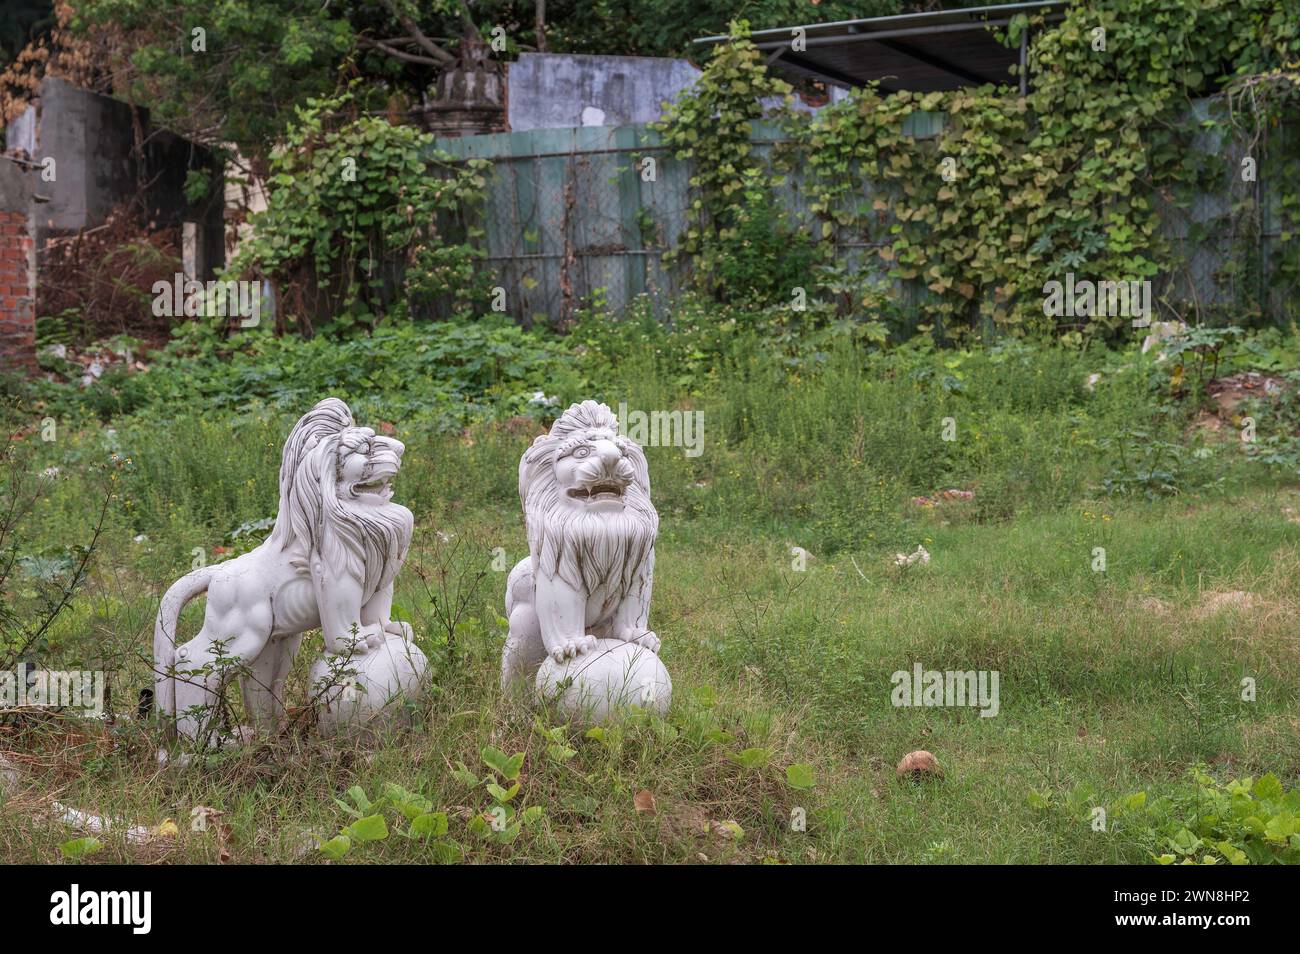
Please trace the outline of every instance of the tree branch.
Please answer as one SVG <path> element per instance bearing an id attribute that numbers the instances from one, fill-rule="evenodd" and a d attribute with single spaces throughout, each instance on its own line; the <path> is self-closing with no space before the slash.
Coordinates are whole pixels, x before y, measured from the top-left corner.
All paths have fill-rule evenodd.
<path id="1" fill-rule="evenodd" d="M 417 43 L 423 49 L 440 65 L 450 65 L 455 63 L 455 57 L 438 46 L 423 33 L 416 22 L 410 17 L 398 10 L 392 0 L 379 0 L 380 4 L 393 16 Z M 397 52 L 388 47 L 379 47 L 392 54 Z"/>
<path id="2" fill-rule="evenodd" d="M 409 53 L 393 48 L 384 42 L 378 41 L 363 36 L 358 39 L 365 46 L 377 50 L 402 61 L 417 64 L 439 67 L 449 65 L 454 59 L 446 61 Z"/>
<path id="3" fill-rule="evenodd" d="M 478 35 L 478 27 L 474 20 L 467 0 L 459 0 L 459 7 L 461 20 L 464 28 L 468 31 Z"/>

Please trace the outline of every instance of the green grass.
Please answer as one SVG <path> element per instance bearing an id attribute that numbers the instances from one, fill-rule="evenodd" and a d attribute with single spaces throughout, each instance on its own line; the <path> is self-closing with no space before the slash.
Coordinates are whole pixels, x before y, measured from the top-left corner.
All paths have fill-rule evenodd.
<path id="1" fill-rule="evenodd" d="M 919 862 L 929 860 L 1092 862 L 1146 860 L 1126 833 L 1096 834 L 1080 819 L 1033 809 L 1029 791 L 1063 794 L 1085 785 L 1105 804 L 1138 789 L 1173 786 L 1189 764 L 1205 760 L 1235 774 L 1300 775 L 1293 739 L 1300 665 L 1293 628 L 1300 599 L 1300 528 L 1283 520 L 1278 497 L 1248 501 L 1107 508 L 1105 525 L 1078 512 L 1026 519 L 1011 526 L 933 526 L 930 565 L 900 576 L 878 552 L 843 561 L 812 560 L 802 575 L 789 570 L 785 550 L 761 541 L 737 541 L 720 560 L 708 529 L 669 532 L 660 544 L 654 620 L 676 688 L 668 723 L 630 726 L 619 752 L 570 731 L 571 762 L 551 762 L 527 712 L 495 687 L 501 632 L 485 606 L 463 635 L 455 665 L 440 667 L 437 692 L 412 729 L 371 750 L 298 737 L 216 759 L 207 769 L 159 769 L 152 763 L 153 735 L 130 723 L 71 747 L 62 731 L 30 729 L 15 740 L 26 754 L 32 791 L 0 808 L 0 856 L 11 861 L 53 860 L 66 830 L 31 824 L 35 793 L 57 793 L 61 802 L 146 824 L 185 819 L 197 804 L 225 811 L 234 861 L 295 861 L 304 830 L 326 838 L 349 820 L 332 800 L 357 783 L 375 797 L 385 781 L 419 791 L 452 816 L 452 832 L 476 860 L 599 861 L 789 860 Z M 519 801 L 545 809 L 545 819 L 509 846 L 477 846 L 462 830 L 470 811 L 490 804 L 451 776 L 456 760 L 481 771 L 480 748 L 527 752 Z M 892 708 L 890 674 L 918 662 L 927 668 L 996 669 L 1001 673 L 999 716 L 982 720 L 974 710 Z M 187 832 L 173 845 L 145 850 L 107 840 L 102 860 L 211 859 L 215 836 Z M 151 600 L 90 625 L 127 644 L 145 644 Z M 935 753 L 947 777 L 940 783 L 900 783 L 894 763 L 916 747 Z M 398 838 L 356 849 L 354 860 L 419 860 L 428 848 Z M 1257 594 L 1257 605 L 1202 616 L 1205 592 L 1232 590 Z M 439 524 L 447 532 L 522 542 L 519 533 L 492 521 Z M 786 786 L 782 770 L 793 762 L 813 764 L 818 784 L 803 793 Z M 771 766 L 745 771 L 727 758 L 748 746 L 771 749 Z M 738 844 L 693 829 L 698 823 L 736 820 L 747 833 Z M 1104 577 L 1089 570 L 1089 543 L 1105 540 L 1110 564 Z M 655 793 L 659 814 L 639 817 L 631 800 L 642 789 Z M 115 686 L 133 687 L 145 678 L 143 661 L 119 673 Z M 808 810 L 807 832 L 789 831 L 789 812 L 798 805 Z M 1257 702 L 1237 699 L 1242 675 L 1258 679 Z M 408 585 L 398 601 L 416 607 L 420 593 Z M 726 731 L 735 741 L 706 741 L 712 730 Z M 495 603 L 498 579 L 481 594 Z"/>
<path id="2" fill-rule="evenodd" d="M 1285 509 L 1300 510 L 1295 478 L 1245 463 L 1231 444 L 1205 444 L 1149 397 L 1149 366 L 1139 363 L 1087 394 L 1080 385 L 1098 356 L 1005 352 L 887 357 L 865 366 L 833 353 L 824 367 L 780 377 L 763 362 L 725 361 L 713 382 L 685 395 L 644 352 L 605 372 L 620 388 L 591 385 L 604 400 L 645 408 L 691 405 L 706 411 L 706 453 L 693 459 L 670 447 L 648 450 L 660 525 L 652 619 L 675 690 L 667 719 L 635 718 L 602 742 L 570 727 L 557 733 L 576 754 L 557 762 L 540 730 L 561 727 L 498 691 L 503 572 L 474 580 L 499 545 L 513 563 L 526 549 L 515 489 L 517 458 L 532 436 L 519 422 L 446 435 L 414 419 L 397 423 L 408 450 L 397 496 L 417 513 L 417 537 L 396 597 L 433 661 L 434 690 L 413 709 L 413 726 L 369 746 L 332 742 L 298 731 L 185 768 L 156 765 L 157 732 L 128 717 L 137 692 L 151 681 L 146 656 L 159 594 L 201 551 L 212 560 L 256 541 L 229 531 L 274 513 L 279 444 L 292 418 L 252 405 L 236 415 L 138 415 L 115 422 L 116 434 L 73 425 L 53 444 L 34 446 L 30 468 L 61 467 L 25 523 L 25 548 L 51 556 L 84 537 L 101 486 L 114 492 L 90 581 L 48 634 L 42 666 L 109 669 L 118 721 L 107 728 L 31 719 L 0 732 L 0 749 L 23 770 L 21 787 L 0 802 L 0 861 L 54 861 L 72 831 L 43 821 L 49 799 L 149 827 L 175 819 L 181 833 L 140 846 L 110 834 L 90 861 L 214 860 L 223 848 L 234 862 L 323 861 L 314 844 L 353 821 L 334 801 L 357 784 L 374 800 L 388 782 L 419 793 L 449 817 L 449 834 L 474 862 L 1150 862 L 1152 843 L 1138 820 L 1094 833 L 1086 810 L 1137 792 L 1174 793 L 1197 762 L 1224 778 L 1275 773 L 1291 788 L 1298 780 L 1300 529 Z M 1104 497 L 1098 487 L 1119 464 L 1105 438 L 1141 426 L 1206 453 L 1184 456 L 1175 497 Z M 985 719 L 974 709 L 892 707 L 890 676 L 919 662 L 927 669 L 997 670 L 1001 712 Z M 455 775 L 458 761 L 483 776 L 483 747 L 526 753 L 514 806 L 542 809 L 510 845 L 480 838 L 469 827 L 493 800 Z M 355 846 L 346 862 L 433 860 L 435 848 L 398 836 Z M 942 781 L 899 782 L 893 767 L 915 748 L 935 753 Z M 973 500 L 920 508 L 909 498 L 953 486 L 975 489 Z M 467 611 L 449 640 L 433 600 L 462 600 Z M 195 806 L 217 809 L 228 833 L 189 831 Z M 320 647 L 318 636 L 301 653 L 290 699 L 305 699 L 305 668 Z M 933 561 L 903 572 L 892 558 L 924 543 Z M 813 765 L 815 786 L 799 791 L 785 781 L 790 764 Z M 745 769 L 733 756 L 763 748 L 766 764 Z M 959 440 L 940 440 L 943 417 L 957 417 Z M 638 812 L 633 797 L 652 792 L 656 813 Z M 1257 700 L 1242 702 L 1240 681 L 1256 679 Z M 791 547 L 808 550 L 807 569 L 793 570 Z M 1106 572 L 1093 571 L 1094 548 L 1106 548 Z M 717 823 L 736 822 L 742 838 L 719 835 Z M 793 810 L 806 811 L 806 831 L 791 830 Z M 110 451 L 122 458 L 97 474 Z"/>

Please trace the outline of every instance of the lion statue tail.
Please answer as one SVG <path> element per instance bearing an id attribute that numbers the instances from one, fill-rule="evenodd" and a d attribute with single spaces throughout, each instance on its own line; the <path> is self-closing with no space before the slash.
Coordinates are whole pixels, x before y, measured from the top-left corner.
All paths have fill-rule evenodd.
<path id="1" fill-rule="evenodd" d="M 199 568 L 180 578 L 168 589 L 162 599 L 156 620 L 153 645 L 155 680 L 155 693 L 154 702 L 157 713 L 167 716 L 175 716 L 175 685 L 174 674 L 177 629 L 181 612 L 188 603 L 197 596 L 206 592 L 216 565 Z"/>

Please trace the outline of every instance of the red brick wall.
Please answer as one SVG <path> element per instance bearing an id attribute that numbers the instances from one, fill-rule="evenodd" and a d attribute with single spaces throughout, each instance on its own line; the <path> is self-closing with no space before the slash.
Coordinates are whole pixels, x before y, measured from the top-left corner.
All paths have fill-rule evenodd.
<path id="1" fill-rule="evenodd" d="M 0 212 L 0 370 L 30 372 L 36 369 L 34 309 L 34 281 L 31 273 L 32 253 L 32 239 L 28 229 L 27 212 Z"/>

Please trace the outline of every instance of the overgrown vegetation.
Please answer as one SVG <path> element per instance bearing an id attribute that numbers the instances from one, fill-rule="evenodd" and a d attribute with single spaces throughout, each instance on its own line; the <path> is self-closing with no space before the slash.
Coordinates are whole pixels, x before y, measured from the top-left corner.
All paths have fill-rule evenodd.
<path id="1" fill-rule="evenodd" d="M 27 400 L 44 413 L 79 422 L 141 412 L 150 417 L 165 408 L 196 401 L 212 411 L 234 413 L 258 404 L 291 411 L 325 393 L 347 393 L 359 413 L 382 409 L 388 419 L 418 417 L 442 430 L 458 428 L 477 420 L 548 412 L 554 405 L 542 392 L 559 384 L 568 388 L 581 379 L 571 356 L 557 340 L 526 331 L 503 319 L 464 323 L 411 323 L 387 326 L 370 335 L 342 341 L 275 336 L 267 329 L 251 330 L 227 339 L 222 318 L 217 327 L 200 320 L 185 324 L 167 349 L 153 353 L 147 374 L 114 365 L 90 388 L 78 388 L 80 367 L 71 369 L 68 383 L 37 382 L 21 386 Z"/>
<path id="2" fill-rule="evenodd" d="M 739 29 L 663 129 L 676 157 L 694 162 L 693 226 L 677 251 L 695 286 L 660 317 L 647 297 L 617 315 L 591 303 L 562 336 L 522 329 L 483 308 L 473 235 L 461 215 L 481 196 L 480 168 L 427 162 L 427 137 L 371 113 L 364 90 L 306 104 L 275 162 L 271 203 L 231 274 L 271 276 L 282 288 L 279 329 L 189 320 L 138 371 L 116 363 L 90 382 L 73 359 L 47 351 L 44 378 L 8 383 L 6 478 L 0 485 L 0 673 L 21 663 L 108 673 L 108 716 L 100 722 L 42 710 L 0 712 L 0 859 L 399 862 L 404 861 L 1294 863 L 1300 850 L 1300 766 L 1294 745 L 1300 674 L 1293 627 L 1300 604 L 1300 344 L 1294 311 L 1290 138 L 1296 17 L 1279 2 L 1104 0 L 1049 30 L 1018 16 L 1007 41 L 1033 26 L 1031 96 L 987 88 L 921 96 L 864 90 L 812 117 L 776 116 L 793 145 L 768 148 L 762 98 L 787 97 Z M 393 606 L 432 663 L 428 695 L 407 705 L 410 725 L 361 747 L 312 734 L 308 666 L 323 644 L 310 636 L 289 681 L 291 724 L 278 735 L 158 771 L 159 728 L 133 711 L 153 679 L 149 640 L 162 587 L 195 565 L 243 554 L 266 538 L 276 513 L 281 442 L 295 418 L 325 394 L 345 398 L 360 421 L 407 444 L 396 497 L 416 514 L 415 537 Z M 660 522 L 652 619 L 675 683 L 672 709 L 587 731 L 499 691 L 504 570 L 526 551 L 517 484 L 519 455 L 565 405 L 587 397 L 625 409 L 702 414 L 703 452 L 689 455 L 663 432 L 647 448 Z M 1162 286 L 1159 313 L 1197 319 L 1143 349 L 1114 315 L 1047 321 L 1037 289 L 1065 271 L 1114 279 L 1179 275 L 1184 249 L 1157 226 L 1158 216 L 1237 167 L 1243 149 L 1279 187 L 1281 240 L 1264 289 L 1253 271 L 1262 213 L 1250 188 L 1209 218 L 1188 214 L 1187 246 L 1232 223 L 1223 298 L 1186 305 L 1175 279 Z M 893 705 L 890 675 L 914 667 L 1000 674 L 1000 711 Z M 108 832 L 80 837 L 50 819 L 54 792 L 62 802 L 118 820 Z M 922 747 L 936 755 L 945 777 L 919 783 L 895 777 L 898 759 Z M 1191 99 L 1220 89 L 1217 102 L 1196 131 L 1184 123 Z M 800 190 L 816 228 L 773 197 L 791 183 Z M 1193 135 L 1238 144 L 1187 162 Z M 884 265 L 862 269 L 834 244 L 869 247 Z M 45 341 L 59 343 L 83 315 L 42 323 Z M 138 3 L 94 3 L 131 14 L 129 30 L 154 22 Z M 242 713 L 235 694 L 213 716 L 233 730 Z M 946 117 L 935 138 L 910 136 L 930 113 Z M 628 43 L 675 43 L 668 22 Z M 194 633 L 202 607 L 192 605 L 180 625 Z M 573 23 L 573 38 L 606 28 Z"/>
<path id="3" fill-rule="evenodd" d="M 775 190 L 796 171 L 827 260 L 839 245 L 873 245 L 887 278 L 915 286 L 923 328 L 950 339 L 1034 330 L 1112 338 L 1131 315 L 1082 314 L 1076 321 L 1045 314 L 1042 288 L 1069 273 L 1114 281 L 1157 279 L 1157 318 L 1240 323 L 1293 318 L 1297 253 L 1291 241 L 1298 147 L 1276 133 L 1283 115 L 1295 115 L 1298 14 L 1277 0 L 1203 1 L 1173 6 L 1161 0 L 1107 0 L 1069 8 L 1058 25 L 1017 13 L 1005 38 L 1012 45 L 1030 30 L 1029 95 L 1001 85 L 920 94 L 867 87 L 810 117 L 773 104 L 789 88 L 769 75 L 742 22 L 711 61 L 700 83 L 676 102 L 664 129 L 678 159 L 695 161 L 699 223 L 686 233 L 681 251 L 695 254 L 701 286 L 715 293 L 724 286 L 720 270 L 733 256 L 742 194 L 765 188 L 768 207 L 780 207 Z M 1215 300 L 1203 300 L 1189 274 L 1193 252 L 1225 231 L 1234 236 Z M 1266 264 L 1257 260 L 1263 218 L 1255 181 L 1277 188 L 1282 238 Z M 789 140 L 765 161 L 750 139 L 760 116 Z M 1197 193 L 1221 194 L 1234 180 L 1222 211 L 1209 215 L 1192 205 Z M 938 135 L 917 136 L 912 123 L 929 115 L 943 119 Z M 789 284 L 768 298 L 767 305 L 790 307 L 796 289 Z M 1261 291 L 1260 268 L 1268 269 L 1272 297 Z M 1215 93 L 1206 112 L 1194 109 L 1194 100 Z"/>
<path id="4" fill-rule="evenodd" d="M 236 275 L 251 273 L 272 278 L 283 292 L 279 306 L 309 335 L 315 330 L 337 334 L 372 328 L 386 318 L 428 317 L 437 299 L 456 313 L 487 297 L 475 294 L 473 229 L 462 224 L 481 200 L 486 162 L 473 160 L 457 167 L 426 156 L 434 137 L 357 111 L 351 93 L 326 100 L 310 100 L 290 130 L 285 147 L 272 157 L 268 209 L 252 217 L 253 238 L 242 246 L 229 271 Z"/>
<path id="5" fill-rule="evenodd" d="M 1173 384 L 1178 359 L 1019 340 L 970 350 L 937 349 L 927 341 L 867 351 L 848 329 L 782 337 L 751 314 L 685 299 L 677 326 L 594 315 L 578 323 L 562 363 L 535 379 L 466 375 L 464 392 L 501 386 L 479 417 L 439 417 L 416 405 L 411 343 L 439 344 L 408 324 L 342 344 L 262 336 L 262 354 L 168 356 L 144 376 L 160 389 L 103 430 L 70 410 L 51 443 L 32 430 L 21 442 L 44 493 L 23 519 L 22 553 L 74 571 L 69 542 L 91 517 L 91 464 L 114 462 L 114 493 L 88 574 L 30 658 L 49 668 L 94 664 L 110 671 L 117 715 L 107 728 L 23 719 L 0 731 L 0 748 L 22 755 L 23 787 L 0 807 L 0 852 L 11 858 L 50 859 L 61 847 L 87 861 L 157 858 L 348 861 L 563 860 L 1009 861 L 1152 862 L 1161 858 L 1287 860 L 1266 829 L 1287 824 L 1285 796 L 1213 823 L 1192 812 L 1180 777 L 1198 761 L 1218 783 L 1271 773 L 1293 788 L 1300 771 L 1287 745 L 1298 675 L 1291 645 L 1300 543 L 1295 461 L 1255 459 L 1239 431 L 1252 413 L 1259 438 L 1300 430 L 1294 411 L 1266 396 L 1229 410 Z M 293 733 L 156 779 L 154 729 L 131 718 L 125 707 L 151 679 L 146 650 L 160 585 L 189 568 L 197 551 L 216 561 L 253 547 L 270 528 L 280 441 L 302 404 L 328 391 L 349 399 L 363 420 L 392 428 L 409 445 L 398 494 L 418 515 L 416 539 L 396 602 L 437 669 L 431 697 L 414 709 L 415 728 L 362 751 Z M 495 687 L 503 625 L 493 546 L 513 557 L 524 545 L 515 491 L 518 455 L 554 408 L 587 395 L 630 408 L 689 408 L 705 413 L 705 454 L 651 446 L 654 498 L 662 516 L 654 616 L 676 684 L 672 712 L 596 736 L 522 709 Z M 927 667 L 1000 670 L 1003 711 L 993 720 L 965 710 L 892 708 L 888 674 L 919 661 Z M 179 819 L 179 832 L 136 845 L 109 833 L 92 852 L 59 826 L 31 824 L 41 791 L 58 784 L 62 801 L 150 826 Z M 435 325 L 447 353 L 429 368 L 489 349 L 486 331 L 520 348 L 501 363 L 542 370 L 551 345 L 508 326 Z M 1296 337 L 1267 332 L 1223 345 L 1220 376 L 1296 366 Z M 894 780 L 893 763 L 915 747 L 936 752 L 948 780 L 919 786 Z M 14 615 L 27 619 L 41 563 L 28 561 L 4 592 Z M 1091 827 L 1091 808 L 1128 804 L 1138 790 L 1147 800 L 1101 834 Z M 504 420 L 529 401 L 534 379 L 548 390 L 533 420 Z M 930 564 L 898 573 L 894 555 L 923 545 Z M 305 700 L 310 643 L 288 691 Z M 196 808 L 222 813 L 201 830 L 183 824 Z M 1052 803 L 1075 795 L 1069 812 L 1036 809 L 1032 792 Z M 187 383 L 209 396 L 201 411 L 179 397 Z M 1148 453 L 1177 449 L 1152 477 Z M 1257 701 L 1240 698 L 1243 676 L 1259 682 Z M 1218 416 L 1220 430 L 1193 425 L 1201 412 Z"/>

